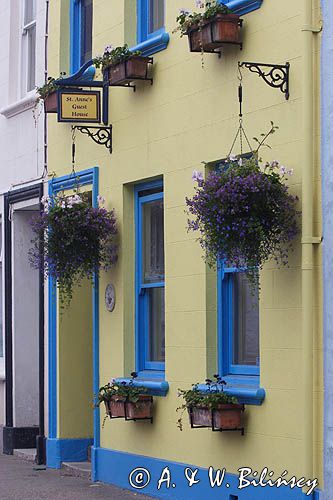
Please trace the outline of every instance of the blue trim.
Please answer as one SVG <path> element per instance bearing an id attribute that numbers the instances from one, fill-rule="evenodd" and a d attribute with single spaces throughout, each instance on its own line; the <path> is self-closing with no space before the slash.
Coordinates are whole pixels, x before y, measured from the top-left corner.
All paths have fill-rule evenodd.
<path id="1" fill-rule="evenodd" d="M 71 0 L 70 7 L 70 74 L 76 73 L 81 67 L 82 51 L 81 41 L 82 23 L 82 0 Z M 95 68 L 92 66 L 88 68 L 83 79 L 92 80 L 95 74 Z"/>
<path id="2" fill-rule="evenodd" d="M 144 387 L 149 390 L 147 393 L 154 396 L 160 396 L 165 397 L 167 394 L 169 389 L 169 385 L 167 381 L 163 380 L 156 380 L 148 379 L 138 378 L 134 380 L 134 386 L 140 387 Z M 132 380 L 129 378 L 117 378 L 116 381 L 119 382 L 124 382 L 128 383 Z"/>
<path id="3" fill-rule="evenodd" d="M 149 5 L 148 0 L 137 0 L 137 45 L 131 48 L 131 50 L 140 50 L 144 56 L 148 56 L 165 49 L 169 42 L 169 34 L 165 32 L 165 28 L 163 27 L 153 32 L 149 32 Z M 164 0 L 164 8 L 166 3 Z"/>
<path id="4" fill-rule="evenodd" d="M 93 444 L 93 440 L 88 438 L 84 439 L 47 439 L 46 445 L 47 459 L 47 466 L 50 468 L 59 469 L 62 463 L 67 461 L 72 462 L 82 462 L 88 460 L 88 447 Z"/>
<path id="5" fill-rule="evenodd" d="M 167 48 L 170 38 L 169 34 L 166 31 L 155 36 L 141 42 L 134 46 L 129 50 L 133 51 L 137 51 L 137 50 L 141 51 L 143 56 L 149 56 L 153 54 L 163 50 Z"/>
<path id="6" fill-rule="evenodd" d="M 93 459 L 96 465 L 96 480 L 111 484 L 143 494 L 152 496 L 156 498 L 175 500 L 201 500 L 205 498 L 212 500 L 229 500 L 234 498 L 241 500 L 284 500 L 318 500 L 320 492 L 315 492 L 308 496 L 299 488 L 292 489 L 285 486 L 278 488 L 274 487 L 257 487 L 251 486 L 238 490 L 239 482 L 237 476 L 227 472 L 222 485 L 211 487 L 207 470 L 193 465 L 133 454 L 102 448 L 93 449 Z M 129 478 L 132 471 L 137 468 L 149 470 L 150 480 L 148 485 L 140 489 L 135 489 L 130 485 Z M 201 481 L 189 487 L 184 473 L 187 466 L 193 470 L 197 469 L 196 479 Z M 166 482 L 162 483 L 160 489 L 156 489 L 163 472 L 167 466 L 171 475 L 170 487 L 166 488 Z"/>
<path id="7" fill-rule="evenodd" d="M 81 55 L 81 1 L 80 0 L 71 0 L 70 7 L 70 73 L 72 74 L 79 70 L 80 67 Z"/>
<path id="8" fill-rule="evenodd" d="M 136 370 L 141 378 L 146 378 L 144 372 L 148 372 L 155 373 L 157 377 L 164 379 L 165 363 L 156 362 L 152 362 L 147 359 L 148 347 L 149 300 L 149 296 L 146 290 L 153 288 L 163 287 L 165 282 L 148 283 L 150 284 L 143 283 L 142 272 L 142 208 L 143 204 L 159 199 L 163 199 L 163 191 L 156 193 L 144 195 L 144 191 L 163 188 L 163 181 L 159 179 L 151 182 L 136 185 L 134 188 L 135 202 L 135 245 L 136 249 L 135 254 L 135 298 L 135 350 Z"/>
<path id="9" fill-rule="evenodd" d="M 252 11 L 260 8 L 263 0 L 230 0 L 229 2 L 225 2 L 228 7 L 233 10 L 234 13 L 241 15 L 246 14 Z"/>
<path id="10" fill-rule="evenodd" d="M 233 273 L 241 270 L 233 268 L 224 268 L 222 263 L 218 266 L 217 277 L 217 323 L 218 337 L 217 341 L 218 355 L 218 369 L 219 373 L 228 384 L 225 390 L 226 393 L 237 398 L 240 403 L 255 405 L 261 405 L 265 398 L 265 390 L 260 388 L 259 367 L 234 365 L 230 361 L 232 358 L 232 320 L 233 316 L 232 311 L 232 277 Z"/>
<path id="11" fill-rule="evenodd" d="M 217 279 L 217 289 L 218 305 L 217 310 L 218 316 L 217 320 L 218 328 L 218 366 L 219 372 L 222 376 L 233 375 L 250 375 L 256 378 L 259 386 L 259 377 L 260 371 L 259 366 L 236 365 L 232 363 L 233 355 L 233 306 L 233 277 L 236 272 L 240 272 L 240 269 L 228 268 L 224 268 L 223 263 L 218 266 Z"/>
<path id="12" fill-rule="evenodd" d="M 247 386 L 245 381 L 242 380 L 240 385 L 234 384 L 229 386 L 229 384 L 223 387 L 223 391 L 228 395 L 236 398 L 240 404 L 244 404 L 260 406 L 263 402 L 265 398 L 265 389 L 258 387 L 251 383 Z M 204 392 L 208 392 L 208 388 L 206 384 L 199 384 L 198 387 L 200 391 Z"/>
<path id="13" fill-rule="evenodd" d="M 49 337 L 49 372 L 48 376 L 49 380 L 49 438 L 52 440 L 57 438 L 57 413 L 58 409 L 57 394 L 57 297 L 56 280 L 49 276 L 48 304 L 49 308 L 49 319 L 48 323 Z M 78 177 L 80 185 L 92 185 L 92 200 L 93 206 L 97 207 L 97 199 L 99 186 L 98 179 L 98 167 L 94 167 L 76 173 L 52 179 L 49 183 L 49 195 L 51 196 L 62 190 L 72 189 L 76 185 Z M 99 299 L 98 278 L 96 274 L 94 278 L 93 299 L 93 326 L 93 391 L 95 395 L 98 392 L 99 386 Z M 94 408 L 94 445 L 99 447 L 100 441 L 100 427 L 99 429 L 100 417 L 99 408 Z"/>

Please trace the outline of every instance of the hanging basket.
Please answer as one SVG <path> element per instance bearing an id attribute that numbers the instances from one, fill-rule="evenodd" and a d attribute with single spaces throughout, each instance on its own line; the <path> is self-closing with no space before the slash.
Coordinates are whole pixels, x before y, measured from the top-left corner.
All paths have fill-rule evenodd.
<path id="1" fill-rule="evenodd" d="M 234 44 L 241 45 L 240 38 L 240 31 L 243 21 L 237 14 L 218 14 L 200 26 L 198 24 L 187 32 L 190 50 L 192 52 L 214 52 L 225 44 Z"/>

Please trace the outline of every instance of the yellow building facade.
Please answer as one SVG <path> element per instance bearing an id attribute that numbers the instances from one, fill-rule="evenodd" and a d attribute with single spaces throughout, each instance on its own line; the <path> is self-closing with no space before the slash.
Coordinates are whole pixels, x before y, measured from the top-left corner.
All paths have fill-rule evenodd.
<path id="1" fill-rule="evenodd" d="M 106 45 L 140 47 L 153 58 L 153 82 L 136 82 L 136 88 L 109 87 L 109 122 L 112 126 L 112 153 L 77 130 L 75 167 L 82 189 L 106 197 L 106 208 L 115 208 L 119 232 L 119 258 L 112 270 L 101 274 L 94 288 L 88 283 L 77 291 L 69 310 L 59 316 L 50 298 L 49 323 L 49 437 L 47 447 L 49 467 L 59 467 L 62 461 L 85 460 L 87 446 L 92 445 L 92 478 L 161 498 L 183 499 L 216 498 L 229 500 L 244 499 L 299 499 L 311 489 L 310 485 L 273 487 L 260 485 L 239 488 L 239 468 L 246 467 L 252 469 L 251 478 L 259 480 L 260 474 L 267 468 L 265 480 L 278 478 L 287 470 L 286 478 L 318 479 L 316 490 L 309 498 L 318 498 L 323 485 L 323 435 L 322 296 L 321 255 L 317 237 L 321 236 L 319 85 L 320 35 L 311 31 L 321 18 L 319 0 L 230 1 L 228 5 L 244 19 L 242 31 L 243 50 L 231 45 L 222 47 L 222 55 L 190 53 L 187 38 L 173 32 L 179 8 L 195 9 L 191 0 L 165 2 L 163 27 L 153 44 L 138 41 L 138 17 L 143 3 L 132 0 L 93 0 L 92 56 L 102 53 Z M 243 101 L 243 124 L 250 139 L 267 130 L 271 121 L 280 128 L 269 140 L 272 149 L 262 151 L 265 162 L 277 159 L 295 172 L 288 182 L 291 193 L 299 196 L 302 213 L 302 233 L 295 243 L 288 267 L 280 269 L 272 262 L 267 263 L 261 275 L 259 315 L 260 362 L 255 363 L 260 375 L 233 377 L 220 371 L 223 354 L 219 337 L 218 274 L 205 264 L 195 234 L 188 232 L 185 198 L 194 195 L 193 170 L 204 171 L 203 162 L 216 162 L 227 157 L 238 127 L 238 61 L 251 61 L 269 64 L 290 64 L 290 97 L 266 84 L 264 80 L 246 69 L 242 69 Z M 165 323 L 165 373 L 160 376 L 143 369 L 142 381 L 154 395 L 154 423 L 109 419 L 103 424 L 105 408 L 93 409 L 94 392 L 112 378 L 128 378 L 133 369 L 139 371 L 137 268 L 138 234 L 136 209 L 141 190 L 144 196 L 163 192 Z M 245 404 L 245 436 L 238 432 L 212 432 L 208 429 L 191 429 L 185 420 L 182 433 L 177 427 L 178 388 L 185 389 L 197 382 L 203 383 L 217 372 L 228 380 L 228 389 Z M 69 0 L 56 0 L 50 3 L 48 60 L 50 76 L 77 71 L 73 60 L 73 18 L 76 10 Z M 56 175 L 50 181 L 51 191 L 72 190 L 71 174 L 72 124 L 57 122 L 56 116 L 48 115 L 48 171 Z M 226 470 L 226 478 L 220 487 L 210 485 L 208 468 Z M 114 285 L 116 303 L 113 312 L 106 310 L 104 296 L 109 283 Z M 145 469 L 142 478 L 131 472 L 138 468 Z M 233 154 L 240 155 L 240 144 L 236 142 Z M 93 78 L 102 80 L 98 70 Z M 198 482 L 190 486 L 190 476 Z"/>

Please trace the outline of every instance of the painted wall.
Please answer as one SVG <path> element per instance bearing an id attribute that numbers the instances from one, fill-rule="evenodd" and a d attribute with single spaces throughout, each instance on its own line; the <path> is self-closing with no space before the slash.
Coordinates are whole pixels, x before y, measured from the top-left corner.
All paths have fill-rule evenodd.
<path id="1" fill-rule="evenodd" d="M 226 47 L 221 58 L 206 53 L 202 70 L 200 54 L 189 53 L 186 37 L 172 34 L 179 7 L 194 8 L 191 0 L 182 2 L 167 2 L 166 27 L 171 36 L 168 48 L 154 56 L 154 85 L 139 84 L 134 94 L 130 89 L 114 88 L 110 90 L 110 122 L 113 126 L 113 154 L 82 135 L 77 137 L 77 169 L 99 165 L 100 193 L 107 198 L 107 206 L 115 208 L 119 222 L 121 249 L 117 267 L 100 278 L 100 298 L 110 280 L 116 287 L 117 304 L 113 314 L 107 313 L 102 298 L 100 304 L 100 384 L 105 383 L 112 377 L 127 376 L 134 367 L 134 261 L 133 183 L 163 175 L 165 200 L 166 330 L 166 379 L 171 387 L 166 398 L 156 398 L 154 424 L 108 421 L 101 431 L 101 448 L 201 466 L 226 467 L 231 474 L 244 464 L 257 470 L 267 467 L 279 474 L 286 469 L 297 476 L 302 476 L 303 447 L 302 426 L 305 410 L 300 406 L 302 383 L 300 368 L 302 359 L 301 315 L 301 246 L 298 240 L 288 269 L 277 270 L 272 262 L 267 264 L 263 273 L 260 309 L 260 328 L 261 386 L 267 391 L 263 406 L 246 406 L 246 437 L 233 433 L 218 434 L 203 430 L 195 431 L 186 427 L 181 434 L 176 426 L 177 388 L 185 388 L 216 372 L 216 278 L 212 271 L 207 270 L 194 235 L 186 233 L 185 196 L 193 194 L 192 171 L 201 167 L 201 162 L 223 158 L 227 155 L 238 125 L 237 78 L 237 61 L 241 59 L 278 63 L 291 62 L 291 95 L 289 101 L 254 75 L 244 71 L 244 124 L 250 138 L 265 131 L 271 119 L 281 129 L 271 138 L 272 151 L 263 152 L 265 159 L 277 159 L 295 171 L 290 180 L 291 192 L 301 195 L 303 137 L 302 132 L 302 1 L 263 2 L 261 9 L 244 16 L 244 50 L 240 53 L 237 47 Z M 322 412 L 323 402 L 321 256 L 319 249 L 315 255 L 314 306 L 314 409 L 313 476 L 322 481 L 322 461 L 323 445 Z M 128 4 L 118 0 L 102 0 L 94 3 L 94 29 L 93 52 L 98 55 L 107 44 L 120 45 L 128 35 L 123 13 L 128 11 Z M 70 173 L 71 136 L 69 124 L 56 124 L 56 117 L 49 117 L 50 143 L 50 168 L 59 175 Z M 60 0 L 51 4 L 50 72 L 59 73 L 59 56 L 61 52 Z M 321 234 L 319 143 L 319 115 L 316 97 L 315 106 L 315 152 L 313 178 L 315 194 L 315 213 L 314 234 Z M 315 95 L 319 96 L 319 38 L 314 47 L 315 75 Z M 320 17 L 319 2 L 314 1 L 314 18 Z M 72 368 L 68 366 L 66 373 L 70 376 Z"/>
<path id="2" fill-rule="evenodd" d="M 323 212 L 323 238 L 323 264 L 324 286 L 324 366 L 325 388 L 324 431 L 324 441 L 325 445 L 324 454 L 324 498 L 329 500 L 333 486 L 333 391 L 332 387 L 333 373 L 332 367 L 333 343 L 333 322 L 332 311 L 333 289 L 333 262 L 331 249 L 333 244 L 333 210 L 332 206 L 333 174 L 330 166 L 333 160 L 333 98 L 332 94 L 333 76 L 333 69 L 330 63 L 333 56 L 333 13 L 329 1 L 323 0 L 322 4 L 324 24 L 322 44 L 321 69 L 321 81 L 322 99 L 321 103 L 322 121 L 322 138 L 321 142 L 322 160 Z"/>
<path id="3" fill-rule="evenodd" d="M 93 401 L 92 378 L 92 304 L 91 283 L 87 281 L 75 289 L 70 310 L 65 310 L 58 315 L 58 396 L 60 404 L 58 410 L 58 438 L 88 438 L 93 437 L 93 416 L 92 411 Z"/>
<path id="4" fill-rule="evenodd" d="M 2 65 L 2 69 L 0 77 L 0 148 L 1 152 L 0 173 L 0 215 L 3 211 L 3 202 L 2 195 L 14 186 L 18 188 L 22 182 L 31 181 L 41 176 L 44 164 L 44 129 L 42 108 L 38 109 L 39 118 L 35 121 L 33 114 L 33 109 L 36 97 L 34 91 L 28 94 L 22 93 L 22 57 L 20 43 L 22 36 L 22 10 L 23 2 L 19 0 L 0 0 L 0 14 L 3 24 L 0 37 L 0 58 Z M 45 21 L 45 0 L 36 0 L 36 84 L 41 85 L 44 81 L 44 43 Z M 0 425 L 4 420 L 4 363 L 0 358 Z"/>

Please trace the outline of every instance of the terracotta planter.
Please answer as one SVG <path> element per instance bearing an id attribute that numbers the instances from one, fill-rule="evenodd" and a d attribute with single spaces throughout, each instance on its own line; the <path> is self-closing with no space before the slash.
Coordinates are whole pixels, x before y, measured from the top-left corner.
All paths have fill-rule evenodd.
<path id="1" fill-rule="evenodd" d="M 242 22 L 237 14 L 229 14 L 225 15 L 219 14 L 218 15 L 204 23 L 201 27 L 198 26 L 189 30 L 187 34 L 189 38 L 190 51 L 195 52 L 211 52 L 219 48 L 224 44 L 240 44 L 240 29 Z"/>
<path id="2" fill-rule="evenodd" d="M 142 395 L 137 403 L 133 403 L 129 402 L 126 403 L 126 413 L 128 419 L 145 419 L 152 418 L 153 404 L 153 397 L 146 395 Z"/>
<path id="3" fill-rule="evenodd" d="M 148 65 L 152 60 L 148 57 L 136 56 L 132 56 L 131 58 L 116 65 L 108 67 L 108 76 L 110 85 L 121 85 L 127 83 L 129 83 L 134 80 L 143 79 L 149 79 L 148 72 Z"/>
<path id="4" fill-rule="evenodd" d="M 44 107 L 45 113 L 57 113 L 58 105 L 57 92 L 55 91 L 51 93 L 44 99 Z"/>
<path id="5" fill-rule="evenodd" d="M 240 404 L 223 404 L 213 411 L 208 408 L 198 408 L 194 407 L 188 409 L 190 419 L 190 423 L 194 426 L 210 427 L 210 428 L 226 430 L 241 429 L 241 414 L 244 410 L 244 406 Z M 213 416 L 213 423 L 212 420 L 212 414 Z"/>
<path id="6" fill-rule="evenodd" d="M 105 402 L 106 412 L 110 418 L 121 417 L 125 417 L 125 404 L 126 398 L 122 397 L 113 396 L 111 400 L 107 402 Z"/>

